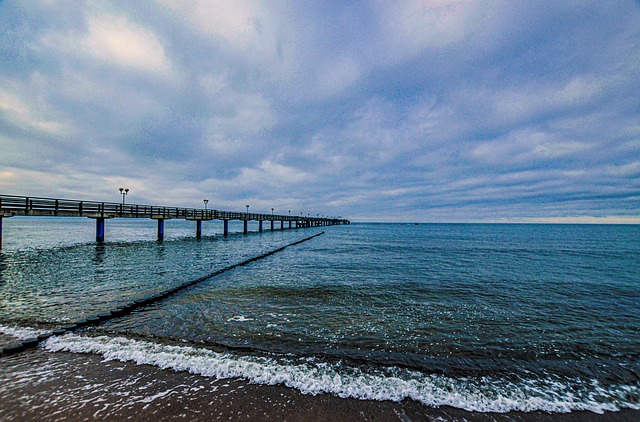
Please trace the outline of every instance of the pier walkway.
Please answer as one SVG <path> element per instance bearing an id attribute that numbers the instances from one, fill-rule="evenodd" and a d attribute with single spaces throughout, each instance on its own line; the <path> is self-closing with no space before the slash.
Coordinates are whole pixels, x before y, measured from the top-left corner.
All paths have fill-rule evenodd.
<path id="1" fill-rule="evenodd" d="M 280 229 L 284 229 L 287 222 L 289 228 L 315 227 L 344 224 L 350 224 L 349 220 L 340 218 L 269 214 L 189 208 L 88 201 L 37 197 L 29 197 L 9 195 L 0 195 L 0 250 L 2 246 L 2 224 L 3 218 L 18 216 L 79 217 L 86 217 L 96 220 L 96 240 L 102 243 L 105 239 L 105 221 L 112 218 L 149 218 L 157 221 L 158 227 L 158 240 L 164 240 L 164 221 L 170 219 L 182 219 L 196 222 L 196 237 L 201 237 L 203 221 L 222 220 L 224 225 L 223 235 L 228 235 L 228 221 L 233 220 L 244 221 L 244 233 L 247 233 L 249 221 L 258 221 L 259 231 L 263 232 L 263 222 L 270 222 L 270 230 L 275 230 L 275 223 L 280 222 Z"/>

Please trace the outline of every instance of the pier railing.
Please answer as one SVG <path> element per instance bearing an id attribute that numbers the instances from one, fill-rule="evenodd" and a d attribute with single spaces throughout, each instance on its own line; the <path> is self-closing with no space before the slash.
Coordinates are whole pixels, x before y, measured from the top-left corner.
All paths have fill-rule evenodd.
<path id="1" fill-rule="evenodd" d="M 232 217 L 235 213 L 218 212 L 217 210 L 208 210 L 160 206 L 87 201 L 34 197 L 22 197 L 6 195 L 0 195 L 0 209 L 5 212 L 11 212 L 17 215 L 44 216 L 70 216 L 140 218 L 164 218 L 201 219 L 205 220 L 223 218 L 223 215 Z"/>
<path id="2" fill-rule="evenodd" d="M 326 217 L 310 217 L 286 215 L 238 212 L 234 211 L 224 211 L 213 209 L 204 209 L 118 203 L 60 199 L 41 197 L 28 197 L 8 195 L 0 195 L 0 212 L 9 213 L 16 215 L 43 216 L 75 216 L 117 218 L 174 218 L 192 220 L 214 220 L 285 221 L 330 222 L 336 224 L 344 224 L 348 220 Z"/>

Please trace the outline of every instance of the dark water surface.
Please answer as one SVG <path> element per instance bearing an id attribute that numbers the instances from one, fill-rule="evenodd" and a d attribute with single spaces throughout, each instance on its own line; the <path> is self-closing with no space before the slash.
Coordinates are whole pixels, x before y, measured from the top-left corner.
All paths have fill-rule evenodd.
<path id="1" fill-rule="evenodd" d="M 48 340 L 47 350 L 67 350 L 218 377 L 237 377 L 264 384 L 282 383 L 306 393 L 326 393 L 363 399 L 401 400 L 407 397 L 432 406 L 447 405 L 478 411 L 550 411 L 640 409 L 640 226 L 587 225 L 355 224 L 325 228 L 326 234 L 249 265 L 222 274 L 155 305 L 89 331 Z M 108 221 L 106 245 L 92 243 L 93 226 L 81 219 L 60 220 L 15 218 L 5 221 L 5 249 L 0 255 L 0 334 L 18 337 L 65 322 L 102 312 L 317 233 L 322 229 L 288 230 L 222 237 L 214 223 L 201 241 L 193 238 L 191 223 L 167 222 L 167 241 L 155 243 L 153 222 Z"/>

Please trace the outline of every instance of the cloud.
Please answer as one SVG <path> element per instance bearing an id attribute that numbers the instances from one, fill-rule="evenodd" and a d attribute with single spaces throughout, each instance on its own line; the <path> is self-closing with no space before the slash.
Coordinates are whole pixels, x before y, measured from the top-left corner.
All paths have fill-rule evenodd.
<path id="1" fill-rule="evenodd" d="M 213 36 L 219 37 L 239 48 L 247 47 L 259 37 L 260 19 L 266 13 L 260 2 L 241 0 L 231 2 L 220 0 L 195 0 L 187 2 L 162 1 L 163 6 L 172 9 L 199 30 Z"/>
<path id="2" fill-rule="evenodd" d="M 602 83 L 596 79 L 577 76 L 572 78 L 568 81 L 554 86 L 547 83 L 544 84 L 510 88 L 503 91 L 488 93 L 486 95 L 492 103 L 493 112 L 496 117 L 510 123 L 528 120 L 543 113 L 548 114 L 556 113 L 571 108 L 582 107 L 603 91 Z"/>
<path id="3" fill-rule="evenodd" d="M 627 177 L 635 177 L 640 176 L 640 161 L 636 161 L 621 165 L 615 166 L 609 166 L 609 172 L 614 175 L 618 176 Z"/>
<path id="4" fill-rule="evenodd" d="M 412 56 L 419 53 L 425 49 L 435 49 L 444 47 L 463 41 L 467 36 L 474 18 L 479 12 L 482 7 L 482 2 L 471 2 L 463 0 L 413 0 L 400 2 L 375 1 L 375 7 L 378 13 L 378 18 L 388 44 L 388 49 L 399 56 Z"/>
<path id="5" fill-rule="evenodd" d="M 359 219 L 415 221 L 542 220 L 550 218 L 632 217 L 638 215 L 640 144 L 638 118 L 640 83 L 640 8 L 630 0 L 603 7 L 600 1 L 470 2 L 453 0 L 336 2 L 168 1 L 141 2 L 0 2 L 0 53 L 0 182 L 3 192 L 116 201 L 119 186 L 131 188 L 130 201 L 199 207 L 204 197 L 217 209 L 244 207 L 247 202 L 257 211 L 275 209 L 344 215 Z"/>
<path id="6" fill-rule="evenodd" d="M 167 72 L 170 66 L 165 55 L 163 46 L 152 32 L 138 25 L 130 23 L 127 18 L 122 16 L 102 16 L 90 16 L 87 21 L 89 34 L 81 43 L 84 49 L 98 58 L 118 65 L 132 67 L 145 71 L 158 72 Z"/>
<path id="7" fill-rule="evenodd" d="M 41 120 L 36 117 L 34 111 L 17 97 L 9 93 L 0 91 L 0 111 L 4 114 L 11 120 L 21 125 L 25 125 L 34 129 L 53 134 L 60 134 L 66 132 L 66 125 L 60 122 L 49 120 Z"/>
<path id="8" fill-rule="evenodd" d="M 587 150 L 592 147 L 587 143 L 574 140 L 567 140 L 559 139 L 554 134 L 528 129 L 516 131 L 496 140 L 482 143 L 474 147 L 470 154 L 473 159 L 478 160 L 480 164 L 495 166 L 540 163 L 549 160 L 570 156 Z"/>
<path id="9" fill-rule="evenodd" d="M 171 66 L 165 52 L 165 48 L 154 32 L 140 24 L 131 21 L 126 15 L 92 14 L 87 13 L 82 18 L 82 26 L 48 28 L 34 46 L 36 50 L 46 49 L 65 56 L 70 60 L 77 60 L 86 66 L 93 65 L 89 60 L 97 60 L 103 64 L 134 70 L 159 74 L 166 74 L 170 72 Z M 104 67 L 102 72 L 109 72 Z"/>
<path id="10" fill-rule="evenodd" d="M 193 33 L 193 41 L 214 47 L 218 52 L 211 52 L 216 56 L 220 55 L 232 63 L 239 63 L 243 66 L 259 66 L 260 76 L 269 79 L 272 72 L 288 72 L 287 67 L 293 65 L 290 57 L 293 42 L 285 38 L 293 30 L 288 23 L 288 8 L 276 2 L 267 5 L 263 2 L 252 0 L 227 1 L 223 0 L 196 0 L 185 2 L 163 0 L 159 2 L 177 20 L 185 24 L 179 29 Z"/>
<path id="11" fill-rule="evenodd" d="M 270 106 L 264 98 L 259 95 L 251 94 L 228 94 L 228 109 L 223 112 L 210 117 L 207 127 L 208 145 L 212 150 L 214 154 L 220 154 L 226 156 L 241 152 L 247 153 L 251 147 L 249 138 L 259 137 L 274 125 L 274 117 Z"/>
<path id="12" fill-rule="evenodd" d="M 328 97 L 341 93 L 358 81 L 362 73 L 360 66 L 354 59 L 354 57 L 337 57 L 335 61 L 325 63 L 318 75 L 318 91 Z"/>

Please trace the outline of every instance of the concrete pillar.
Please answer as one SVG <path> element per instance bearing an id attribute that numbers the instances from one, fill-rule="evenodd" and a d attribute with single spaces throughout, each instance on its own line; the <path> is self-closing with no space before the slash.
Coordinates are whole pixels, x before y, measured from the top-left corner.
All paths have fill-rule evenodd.
<path id="1" fill-rule="evenodd" d="M 263 229 L 263 222 L 261 219 L 259 222 L 259 232 L 262 233 Z"/>
<path id="2" fill-rule="evenodd" d="M 224 236 L 228 236 L 228 230 L 229 232 L 228 225 L 228 220 L 223 220 L 224 224 L 223 232 Z"/>
<path id="3" fill-rule="evenodd" d="M 291 229 L 292 227 L 292 221 L 290 220 L 288 224 L 288 228 Z"/>
<path id="4" fill-rule="evenodd" d="M 248 220 L 245 219 L 244 222 L 243 229 L 243 233 L 246 234 L 247 234 L 248 230 Z"/>
<path id="5" fill-rule="evenodd" d="M 284 221 L 280 221 L 280 230 L 283 230 L 284 228 Z"/>
<path id="6" fill-rule="evenodd" d="M 0 250 L 2 250 L 2 227 L 3 217 L 4 216 L 0 215 Z"/>
<path id="7" fill-rule="evenodd" d="M 96 241 L 99 242 L 104 242 L 105 238 L 105 218 L 103 217 L 100 217 L 96 218 Z"/>
<path id="8" fill-rule="evenodd" d="M 271 231 L 275 230 L 274 229 L 274 221 L 272 220 L 271 219 L 270 226 Z"/>
<path id="9" fill-rule="evenodd" d="M 199 239 L 201 238 L 202 234 L 202 220 L 196 220 L 196 238 Z"/>
<path id="10" fill-rule="evenodd" d="M 157 233 L 158 241 L 162 241 L 164 237 L 164 219 L 160 218 L 157 220 L 158 226 Z"/>

